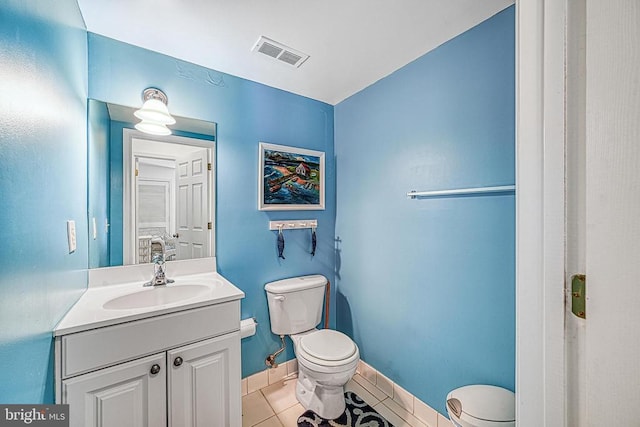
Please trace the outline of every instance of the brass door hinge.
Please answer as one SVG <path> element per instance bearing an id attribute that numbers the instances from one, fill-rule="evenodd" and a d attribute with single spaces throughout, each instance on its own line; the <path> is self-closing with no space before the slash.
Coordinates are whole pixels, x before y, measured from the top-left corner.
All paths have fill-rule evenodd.
<path id="1" fill-rule="evenodd" d="M 208 163 L 207 166 L 207 170 L 210 171 L 212 170 L 212 163 Z"/>
<path id="2" fill-rule="evenodd" d="M 212 222 L 208 222 L 207 227 L 210 231 L 212 228 Z"/>
<path id="3" fill-rule="evenodd" d="M 581 318 L 586 319 L 586 276 L 583 274 L 577 274 L 572 277 L 571 283 L 572 301 L 572 305 L 571 305 L 573 314 Z"/>

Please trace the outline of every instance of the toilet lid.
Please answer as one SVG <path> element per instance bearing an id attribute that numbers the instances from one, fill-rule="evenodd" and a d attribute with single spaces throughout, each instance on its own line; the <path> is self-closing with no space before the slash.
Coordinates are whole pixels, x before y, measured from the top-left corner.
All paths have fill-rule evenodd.
<path id="1" fill-rule="evenodd" d="M 303 336 L 300 341 L 300 349 L 310 356 L 327 361 L 337 361 L 349 358 L 356 352 L 356 347 L 352 340 L 347 336 L 337 331 L 327 329 L 323 329 L 310 334 Z"/>
<path id="2" fill-rule="evenodd" d="M 446 399 L 456 399 L 460 402 L 462 412 L 474 418 L 487 421 L 493 421 L 506 422 L 515 420 L 515 394 L 509 390 L 499 387 L 487 385 L 469 385 L 451 391 Z"/>

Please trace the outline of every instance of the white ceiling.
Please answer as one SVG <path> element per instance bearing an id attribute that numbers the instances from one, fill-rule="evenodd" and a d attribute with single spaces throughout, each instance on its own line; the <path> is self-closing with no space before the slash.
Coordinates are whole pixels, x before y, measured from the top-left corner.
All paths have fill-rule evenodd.
<path id="1" fill-rule="evenodd" d="M 213 0 L 78 0 L 88 31 L 168 55 L 173 57 L 332 104 L 336 104 L 493 15 L 511 4 L 513 0 Z M 262 35 L 310 55 L 309 59 L 298 68 L 250 50 Z"/>

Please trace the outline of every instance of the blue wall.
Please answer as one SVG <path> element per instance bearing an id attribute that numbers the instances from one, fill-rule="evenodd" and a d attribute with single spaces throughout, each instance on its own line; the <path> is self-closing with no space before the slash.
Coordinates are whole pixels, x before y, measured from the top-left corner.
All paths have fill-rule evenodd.
<path id="1" fill-rule="evenodd" d="M 135 107 L 141 104 L 141 92 L 148 86 L 158 87 L 168 95 L 170 112 L 175 115 L 217 122 L 216 167 L 216 251 L 219 271 L 246 293 L 246 298 L 242 302 L 242 317 L 255 316 L 259 324 L 257 335 L 242 341 L 243 363 L 243 377 L 265 369 L 264 358 L 280 346 L 277 337 L 271 334 L 264 285 L 270 281 L 297 275 L 318 273 L 334 279 L 335 178 L 333 109 L 330 105 L 188 63 L 160 54 L 89 33 L 89 96 L 97 100 Z M 260 141 L 326 151 L 326 207 L 325 211 L 263 212 L 257 210 L 258 145 Z M 285 260 L 277 260 L 276 233 L 268 230 L 268 220 L 318 218 L 318 250 L 315 258 L 310 257 L 310 231 L 291 231 L 286 234 Z M 289 347 L 281 361 L 293 358 L 293 350 Z"/>
<path id="2" fill-rule="evenodd" d="M 53 355 L 51 331 L 86 286 L 87 248 L 86 193 L 87 147 L 86 143 L 87 51 L 86 31 L 75 0 L 46 1 L 42 0 L 4 0 L 0 9 L 0 177 L 2 240 L 0 256 L 0 403 L 40 403 L 53 401 Z M 78 248 L 73 254 L 67 252 L 66 220 L 76 220 Z"/>
<path id="3" fill-rule="evenodd" d="M 515 362 L 515 209 L 514 194 L 410 200 L 405 196 L 409 190 L 430 190 L 513 184 L 515 163 L 515 57 L 514 7 L 509 8 L 335 106 L 335 146 L 337 162 L 337 204 L 336 235 L 339 241 L 337 268 L 337 326 L 356 340 L 363 360 L 444 415 L 446 393 L 454 388 L 471 383 L 495 384 L 514 390 Z"/>

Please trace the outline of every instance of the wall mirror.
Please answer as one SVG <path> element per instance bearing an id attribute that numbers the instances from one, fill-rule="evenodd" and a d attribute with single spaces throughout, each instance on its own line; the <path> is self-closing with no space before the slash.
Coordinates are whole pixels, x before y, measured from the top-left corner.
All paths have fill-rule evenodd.
<path id="1" fill-rule="evenodd" d="M 163 252 L 167 261 L 215 256 L 215 157 L 216 123 L 175 116 L 176 124 L 171 127 L 173 135 L 165 136 L 150 135 L 135 130 L 134 108 L 90 99 L 88 103 L 88 217 L 89 231 L 89 268 L 114 266 L 151 262 L 155 254 Z"/>

